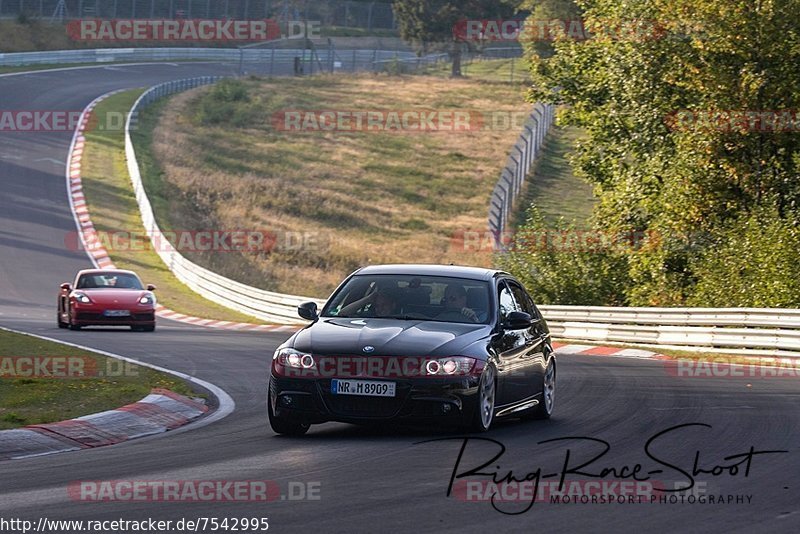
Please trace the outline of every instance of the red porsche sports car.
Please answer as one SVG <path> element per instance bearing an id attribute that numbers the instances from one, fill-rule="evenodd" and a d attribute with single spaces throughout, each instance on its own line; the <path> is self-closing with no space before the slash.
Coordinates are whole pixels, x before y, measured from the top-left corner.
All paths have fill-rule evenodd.
<path id="1" fill-rule="evenodd" d="M 152 285 L 143 286 L 141 280 L 134 272 L 122 270 L 94 270 L 79 270 L 73 284 L 65 283 L 61 284 L 59 296 L 57 321 L 59 328 L 68 328 L 78 331 L 82 326 L 97 325 L 115 326 L 119 325 L 130 326 L 131 330 L 148 331 L 155 331 L 155 318 L 156 298 L 153 292 L 156 288 Z"/>

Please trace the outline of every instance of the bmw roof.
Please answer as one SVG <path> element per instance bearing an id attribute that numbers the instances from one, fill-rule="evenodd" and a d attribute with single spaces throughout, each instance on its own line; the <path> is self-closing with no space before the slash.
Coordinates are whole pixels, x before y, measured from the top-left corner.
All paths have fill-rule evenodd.
<path id="1" fill-rule="evenodd" d="M 476 267 L 428 264 L 395 264 L 393 265 L 377 265 L 364 267 L 355 273 L 357 275 L 384 275 L 382 274 L 403 275 L 438 276 L 451 276 L 460 278 L 490 280 L 500 274 L 506 274 L 499 270 Z"/>

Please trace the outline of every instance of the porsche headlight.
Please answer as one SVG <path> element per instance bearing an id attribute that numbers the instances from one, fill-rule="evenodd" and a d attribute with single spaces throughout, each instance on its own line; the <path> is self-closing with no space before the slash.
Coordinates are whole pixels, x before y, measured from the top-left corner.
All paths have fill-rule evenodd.
<path id="1" fill-rule="evenodd" d="M 77 301 L 84 304 L 88 304 L 92 303 L 92 300 L 84 293 L 78 292 L 74 292 L 72 296 Z"/>

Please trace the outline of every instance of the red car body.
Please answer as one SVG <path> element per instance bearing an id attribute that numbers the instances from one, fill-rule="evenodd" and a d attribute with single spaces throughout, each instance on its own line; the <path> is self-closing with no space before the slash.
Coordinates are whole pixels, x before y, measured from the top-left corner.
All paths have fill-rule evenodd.
<path id="1" fill-rule="evenodd" d="M 77 330 L 85 326 L 129 326 L 132 330 L 153 331 L 156 324 L 155 313 L 156 309 L 155 286 L 150 285 L 144 286 L 138 276 L 133 271 L 89 269 L 78 272 L 73 283 L 62 283 L 59 294 L 57 322 L 59 327 Z"/>

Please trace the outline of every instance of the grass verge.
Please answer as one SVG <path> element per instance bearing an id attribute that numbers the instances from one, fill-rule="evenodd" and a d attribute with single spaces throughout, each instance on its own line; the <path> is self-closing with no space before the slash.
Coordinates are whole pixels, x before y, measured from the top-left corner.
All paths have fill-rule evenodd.
<path id="1" fill-rule="evenodd" d="M 82 160 L 82 181 L 85 196 L 93 224 L 100 233 L 107 236 L 132 234 L 140 236 L 144 234 L 141 220 L 126 165 L 124 150 L 124 131 L 120 128 L 98 128 L 87 132 L 85 149 Z M 141 247 L 130 246 L 122 239 L 121 246 L 113 247 L 114 240 L 106 240 L 106 248 L 117 267 L 136 271 L 145 283 L 156 284 L 159 303 L 175 311 L 194 316 L 241 322 L 254 322 L 253 318 L 214 303 L 198 295 L 174 277 L 162 260 L 152 249 L 137 250 Z M 114 95 L 100 103 L 95 110 L 94 117 L 118 117 L 126 115 L 142 91 L 134 90 Z M 101 119 L 98 123 L 109 124 L 107 120 Z M 148 160 L 144 153 L 143 162 Z"/>
<path id="2" fill-rule="evenodd" d="M 420 76 L 353 75 L 300 78 L 248 79 L 173 96 L 165 107 L 145 110 L 135 140 L 137 150 L 146 150 L 152 127 L 153 166 L 145 165 L 145 181 L 162 229 L 247 229 L 268 231 L 277 237 L 274 248 L 245 254 L 185 254 L 192 260 L 233 279 L 270 290 L 303 295 L 326 296 L 343 277 L 362 265 L 393 262 L 452 263 L 491 266 L 491 254 L 468 252 L 453 239 L 461 229 L 485 229 L 489 196 L 509 151 L 520 132 L 517 124 L 492 125 L 492 117 L 529 112 L 522 85 Z M 399 111 L 470 111 L 487 122 L 467 131 L 285 131 L 274 122 L 286 110 Z"/>
<path id="3" fill-rule="evenodd" d="M 0 344 L 3 348 L 0 357 L 0 430 L 17 428 L 27 425 L 61 421 L 120 407 L 137 401 L 149 394 L 152 388 L 165 388 L 180 394 L 192 397 L 203 396 L 197 394 L 182 380 L 148 368 L 130 364 L 98 354 L 20 334 L 0 330 Z M 56 376 L 21 376 L 29 373 L 30 366 L 13 358 L 18 357 L 36 358 Z M 55 364 L 44 364 L 44 358 L 50 358 L 53 363 L 53 357 L 66 357 L 67 366 L 71 365 L 77 370 L 79 365 L 86 375 L 95 374 L 99 376 L 76 377 L 79 373 L 59 371 Z"/>
<path id="4" fill-rule="evenodd" d="M 593 209 L 596 202 L 591 185 L 574 174 L 569 159 L 571 152 L 582 135 L 580 128 L 569 126 L 553 126 L 544 145 L 543 152 L 527 178 L 525 188 L 515 211 L 515 226 L 520 226 L 526 221 L 528 208 L 532 205 L 536 207 L 546 223 L 553 224 L 563 218 L 565 222 L 573 224 L 579 229 L 588 228 Z"/>

